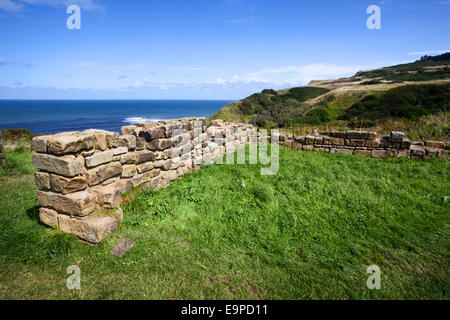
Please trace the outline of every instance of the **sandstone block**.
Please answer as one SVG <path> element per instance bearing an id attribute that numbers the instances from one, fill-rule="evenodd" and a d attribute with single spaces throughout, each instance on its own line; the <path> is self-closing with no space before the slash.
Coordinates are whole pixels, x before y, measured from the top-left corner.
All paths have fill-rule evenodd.
<path id="1" fill-rule="evenodd" d="M 53 191 L 65 194 L 71 193 L 83 190 L 88 186 L 88 182 L 85 176 L 79 176 L 71 178 L 67 178 L 59 175 L 51 174 L 50 177 L 50 186 Z"/>
<path id="2" fill-rule="evenodd" d="M 134 176 L 137 170 L 136 165 L 132 164 L 133 165 L 123 165 L 122 168 L 122 172 L 121 177 L 124 178 L 130 178 Z"/>
<path id="3" fill-rule="evenodd" d="M 41 222 L 46 225 L 51 227 L 55 227 L 58 226 L 58 213 L 51 209 L 42 207 L 40 208 L 39 209 L 39 217 Z"/>
<path id="4" fill-rule="evenodd" d="M 307 135 L 305 138 L 305 144 L 308 145 L 313 145 L 314 141 L 314 139 L 315 137 L 311 135 Z"/>
<path id="5" fill-rule="evenodd" d="M 136 137 L 133 135 L 124 135 L 118 137 L 118 147 L 125 147 L 129 149 L 135 149 L 136 147 Z"/>
<path id="6" fill-rule="evenodd" d="M 211 123 L 212 126 L 220 126 L 224 124 L 224 121 L 220 119 L 214 119 L 216 120 L 212 120 Z"/>
<path id="7" fill-rule="evenodd" d="M 446 145 L 445 146 L 445 142 L 437 141 L 425 141 L 425 146 L 435 148 L 445 149 Z"/>
<path id="8" fill-rule="evenodd" d="M 110 140 L 115 134 L 114 132 L 106 131 L 104 130 L 90 129 L 82 132 L 82 134 L 89 135 L 93 135 L 95 140 L 94 145 L 95 149 L 102 151 L 106 150 L 108 147 L 108 140 Z"/>
<path id="9" fill-rule="evenodd" d="M 85 163 L 88 168 L 96 167 L 96 166 L 107 163 L 111 162 L 113 160 L 114 152 L 111 150 L 106 150 L 108 151 L 97 152 L 92 155 L 92 156 L 85 158 Z"/>
<path id="10" fill-rule="evenodd" d="M 72 177 L 81 174 L 83 169 L 82 162 L 76 159 L 73 155 L 69 155 L 60 157 L 55 156 L 46 154 L 38 154 L 34 153 L 32 157 L 32 161 L 35 168 L 45 171 L 49 172 L 54 173 L 68 177 Z"/>
<path id="11" fill-rule="evenodd" d="M 140 151 L 136 152 L 136 164 L 140 164 L 146 162 L 153 161 L 155 157 L 155 154 L 151 151 L 142 150 L 144 151 Z"/>
<path id="12" fill-rule="evenodd" d="M 365 145 L 365 141 L 367 140 L 361 139 L 346 139 L 345 142 L 347 146 L 360 147 L 364 147 Z"/>
<path id="13" fill-rule="evenodd" d="M 374 140 L 365 140 L 364 146 L 370 148 L 378 148 L 380 145 L 380 141 L 376 139 Z"/>
<path id="14" fill-rule="evenodd" d="M 345 149 L 331 148 L 330 151 L 330 153 L 339 153 L 343 154 L 352 155 L 353 153 L 353 149 Z"/>
<path id="15" fill-rule="evenodd" d="M 144 183 L 148 182 L 153 178 L 157 176 L 160 172 L 160 170 L 158 169 L 154 169 L 154 170 L 146 172 L 141 174 L 137 174 L 136 176 L 131 179 L 131 181 L 134 187 L 138 186 Z"/>
<path id="16" fill-rule="evenodd" d="M 92 186 L 99 184 L 109 179 L 120 175 L 122 171 L 121 164 L 118 162 L 113 162 L 108 164 L 97 167 L 86 172 L 86 176 L 88 180 L 89 185 Z"/>
<path id="17" fill-rule="evenodd" d="M 95 141 L 94 136 L 90 135 L 65 135 L 54 135 L 49 137 L 47 146 L 48 152 L 53 154 L 60 155 L 70 153 L 76 153 L 85 150 L 89 150 L 93 148 Z"/>
<path id="18" fill-rule="evenodd" d="M 112 149 L 113 153 L 114 156 L 121 155 L 128 152 L 128 148 L 126 147 L 119 147 Z"/>
<path id="19" fill-rule="evenodd" d="M 346 139 L 367 139 L 368 135 L 368 132 L 366 131 L 347 131 L 346 134 Z"/>
<path id="20" fill-rule="evenodd" d="M 314 144 L 317 145 L 321 145 L 323 142 L 323 136 L 314 136 Z"/>
<path id="21" fill-rule="evenodd" d="M 330 134 L 330 136 L 337 138 L 342 138 L 342 139 L 346 138 L 346 132 L 342 131 L 332 131 Z"/>
<path id="22" fill-rule="evenodd" d="M 377 134 L 378 133 L 369 131 L 368 134 L 367 138 L 368 140 L 372 140 L 376 139 L 377 135 Z"/>
<path id="23" fill-rule="evenodd" d="M 136 150 L 141 151 L 139 150 L 144 150 L 146 146 L 146 140 L 144 138 L 138 137 L 137 136 L 136 143 Z"/>
<path id="24" fill-rule="evenodd" d="M 123 126 L 121 129 L 121 134 L 124 135 L 133 135 L 136 128 L 136 126 L 134 125 L 129 125 L 127 126 Z"/>
<path id="25" fill-rule="evenodd" d="M 50 176 L 48 173 L 42 172 L 35 172 L 34 176 L 36 185 L 39 187 L 46 189 L 50 189 Z"/>
<path id="26" fill-rule="evenodd" d="M 147 162 L 137 165 L 137 169 L 138 173 L 143 173 L 151 170 L 155 167 L 154 166 L 152 162 Z"/>
<path id="27" fill-rule="evenodd" d="M 136 163 L 136 153 L 134 152 L 129 152 L 125 154 L 122 154 L 120 157 L 120 163 L 123 164 L 132 164 Z"/>
<path id="28" fill-rule="evenodd" d="M 120 189 L 122 194 L 124 194 L 128 192 L 132 189 L 133 185 L 131 179 L 121 179 L 117 181 L 116 184 Z"/>
<path id="29" fill-rule="evenodd" d="M 63 215 L 59 215 L 58 218 L 59 227 L 63 232 L 75 235 L 82 239 L 95 244 L 100 242 L 105 236 L 114 231 L 117 227 L 117 222 L 115 218 L 110 216 L 91 216 L 85 219 L 81 220 L 67 216 Z"/>
<path id="30" fill-rule="evenodd" d="M 326 145 L 336 145 L 343 146 L 345 144 L 345 140 L 342 138 L 333 137 L 329 136 L 324 136 L 323 139 L 323 144 Z"/>
<path id="31" fill-rule="evenodd" d="M 37 194 L 38 202 L 44 207 L 51 208 L 59 212 L 82 217 L 87 215 L 93 212 L 95 208 L 96 200 L 95 195 L 84 191 L 63 195 L 51 192 L 42 191 L 38 191 Z"/>
<path id="32" fill-rule="evenodd" d="M 307 151 L 313 151 L 314 147 L 313 145 L 303 145 L 302 148 L 302 150 Z"/>
<path id="33" fill-rule="evenodd" d="M 32 139 L 32 149 L 34 152 L 45 153 L 47 152 L 47 140 L 49 136 L 37 136 Z"/>
<path id="34" fill-rule="evenodd" d="M 97 195 L 97 202 L 105 208 L 115 208 L 119 207 L 122 197 L 122 186 L 113 183 L 106 186 L 95 187 L 90 190 Z"/>

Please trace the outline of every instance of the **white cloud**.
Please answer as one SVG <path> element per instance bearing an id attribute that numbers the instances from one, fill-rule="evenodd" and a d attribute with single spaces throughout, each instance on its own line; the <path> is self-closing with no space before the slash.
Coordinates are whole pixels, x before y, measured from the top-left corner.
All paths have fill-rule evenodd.
<path id="1" fill-rule="evenodd" d="M 0 0 L 0 9 L 1 9 L 5 11 L 16 12 L 20 12 L 23 8 L 22 4 L 21 3 L 17 3 L 10 0 Z"/>
<path id="2" fill-rule="evenodd" d="M 450 50 L 430 50 L 426 51 L 420 51 L 407 53 L 407 55 L 413 56 L 414 55 L 436 55 L 443 54 L 450 51 Z"/>
<path id="3" fill-rule="evenodd" d="M 104 11 L 104 6 L 97 3 L 97 0 L 0 0 L 0 9 L 11 12 L 21 12 L 25 5 L 46 5 L 54 7 L 66 7 L 70 5 L 79 5 L 81 9 L 92 11 Z"/>

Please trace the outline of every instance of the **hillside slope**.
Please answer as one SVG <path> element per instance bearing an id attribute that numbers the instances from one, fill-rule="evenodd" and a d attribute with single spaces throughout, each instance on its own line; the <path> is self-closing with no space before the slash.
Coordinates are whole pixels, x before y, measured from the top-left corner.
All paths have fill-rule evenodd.
<path id="1" fill-rule="evenodd" d="M 426 56 L 419 60 L 412 63 L 359 72 L 352 77 L 328 80 L 313 80 L 306 86 L 275 91 L 271 89 L 267 89 L 241 100 L 228 104 L 209 119 L 222 119 L 226 121 L 246 122 L 262 127 L 270 128 L 275 127 L 285 128 L 306 125 L 317 125 L 340 120 L 352 121 L 363 120 L 367 123 L 388 119 L 408 118 L 415 119 L 424 116 L 441 112 L 447 113 L 450 102 L 449 92 L 450 80 L 450 53 L 432 57 Z"/>

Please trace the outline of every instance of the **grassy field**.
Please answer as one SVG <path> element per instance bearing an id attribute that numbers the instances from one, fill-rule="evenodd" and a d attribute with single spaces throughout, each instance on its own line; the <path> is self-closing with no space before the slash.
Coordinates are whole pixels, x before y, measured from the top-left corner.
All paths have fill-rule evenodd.
<path id="1" fill-rule="evenodd" d="M 0 298 L 7 299 L 405 299 L 450 299 L 449 248 L 450 188 L 448 160 L 413 161 L 408 159 L 375 160 L 357 156 L 297 151 L 281 148 L 280 171 L 275 176 L 260 176 L 259 165 L 212 165 L 179 179 L 165 189 L 140 194 L 124 206 L 124 221 L 116 232 L 96 246 L 85 245 L 74 237 L 43 226 L 39 223 L 36 190 L 31 174 L 30 153 L 8 153 L 8 169 L 0 172 Z M 81 270 L 81 290 L 69 291 L 66 287 L 66 267 L 77 264 Z M 373 264 L 381 268 L 381 290 L 368 290 L 366 286 L 366 267 Z M 109 251 L 123 236 L 133 238 L 137 244 L 120 259 Z"/>

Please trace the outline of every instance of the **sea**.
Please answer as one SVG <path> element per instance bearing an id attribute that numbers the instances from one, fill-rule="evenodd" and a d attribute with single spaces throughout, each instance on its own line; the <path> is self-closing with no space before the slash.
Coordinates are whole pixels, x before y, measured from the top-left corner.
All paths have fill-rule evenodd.
<path id="1" fill-rule="evenodd" d="M 122 126 L 138 122 L 147 122 L 186 117 L 209 117 L 231 101 L 225 100 L 0 100 L 0 129 L 17 128 L 25 128 L 36 134 L 51 134 L 70 131 L 80 131 L 88 129 L 102 129 L 119 133 Z"/>

